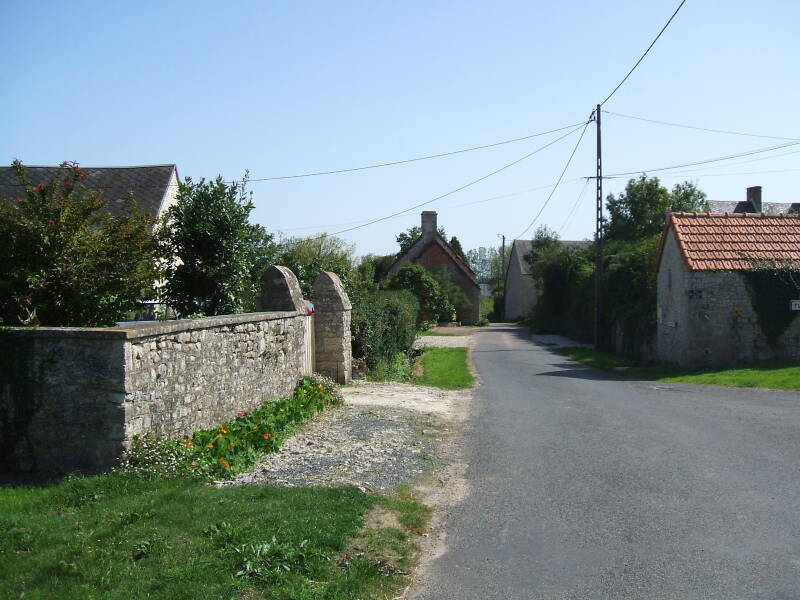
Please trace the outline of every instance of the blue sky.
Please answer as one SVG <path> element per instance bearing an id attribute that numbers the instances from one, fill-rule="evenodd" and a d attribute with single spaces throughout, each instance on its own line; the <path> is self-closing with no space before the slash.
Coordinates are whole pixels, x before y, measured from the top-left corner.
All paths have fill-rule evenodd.
<path id="1" fill-rule="evenodd" d="M 19 158 L 26 164 L 55 164 L 67 159 L 94 166 L 176 163 L 181 176 L 238 178 L 248 168 L 252 179 L 350 167 L 443 152 L 504 140 L 581 122 L 624 76 L 677 6 L 677 0 L 598 2 L 186 2 L 7 2 L 0 28 L 0 48 L 7 86 L 0 100 L 0 161 Z M 614 112 L 697 126 L 800 139 L 796 115 L 800 90 L 797 26 L 800 21 L 800 3 L 792 1 L 689 0 L 649 55 L 604 108 Z M 504 166 L 560 135 L 555 134 L 499 147 L 400 166 L 340 175 L 253 183 L 255 221 L 292 236 L 332 232 L 424 202 Z M 541 209 L 550 189 L 529 190 L 554 183 L 577 140 L 577 133 L 493 177 L 423 208 L 439 211 L 439 222 L 467 248 L 499 244 L 498 233 L 514 239 Z M 650 169 L 753 150 L 782 141 L 680 129 L 603 114 L 604 167 L 606 173 Z M 666 185 L 693 179 L 713 200 L 739 200 L 749 185 L 763 185 L 764 201 L 799 201 L 800 153 L 797 146 L 693 169 L 658 172 Z M 594 188 L 578 181 L 561 185 L 537 222 L 561 231 L 563 239 L 589 238 L 594 230 Z M 402 216 L 342 234 L 362 254 L 395 252 L 394 234 L 419 222 L 419 208 Z M 595 130 L 591 124 L 564 179 L 594 175 Z M 605 192 L 619 192 L 625 178 L 605 182 Z"/>

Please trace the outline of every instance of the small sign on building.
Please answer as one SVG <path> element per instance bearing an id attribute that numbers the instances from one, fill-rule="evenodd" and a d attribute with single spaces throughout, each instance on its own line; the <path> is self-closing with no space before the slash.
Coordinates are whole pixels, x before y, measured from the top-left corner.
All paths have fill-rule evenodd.
<path id="1" fill-rule="evenodd" d="M 800 311 L 800 300 L 791 300 L 791 310 L 794 311 Z"/>

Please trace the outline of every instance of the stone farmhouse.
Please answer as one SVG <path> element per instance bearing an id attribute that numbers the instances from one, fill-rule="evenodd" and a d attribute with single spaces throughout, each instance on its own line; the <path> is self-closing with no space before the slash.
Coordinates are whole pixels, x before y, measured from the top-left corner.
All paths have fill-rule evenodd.
<path id="1" fill-rule="evenodd" d="M 388 275 L 394 275 L 401 266 L 408 262 L 415 262 L 432 272 L 442 268 L 446 269 L 455 284 L 461 288 L 469 300 L 469 307 L 458 312 L 457 317 L 460 322 L 467 324 L 476 324 L 480 317 L 480 287 L 476 279 L 476 275 L 465 261 L 459 255 L 455 253 L 446 241 L 437 231 L 437 213 L 433 211 L 422 211 L 421 216 L 421 234 L 403 254 L 398 257 L 388 270 Z"/>
<path id="2" fill-rule="evenodd" d="M 513 321 L 529 316 L 536 303 L 538 295 L 535 283 L 531 275 L 529 258 L 532 248 L 532 240 L 514 240 L 511 247 L 511 253 L 505 277 L 505 319 Z M 560 241 L 565 246 L 578 248 L 587 246 L 590 242 L 586 241 Z"/>
<path id="3" fill-rule="evenodd" d="M 111 214 L 120 215 L 129 192 L 133 192 L 134 197 L 140 207 L 151 215 L 154 223 L 176 202 L 179 182 L 176 165 L 172 164 L 161 165 L 118 167 L 82 167 L 88 176 L 85 186 L 91 190 L 101 192 L 108 204 L 106 208 Z M 22 193 L 17 176 L 10 167 L 0 167 L 0 196 L 14 196 Z M 58 167 L 50 166 L 26 166 L 27 173 L 32 185 L 49 182 L 58 172 Z"/>
<path id="4" fill-rule="evenodd" d="M 660 361 L 683 365 L 732 364 L 775 357 L 793 360 L 800 360 L 800 311 L 792 310 L 792 300 L 800 300 L 800 277 L 793 284 L 788 276 L 776 276 L 774 270 L 758 268 L 770 265 L 797 266 L 800 262 L 800 215 L 739 212 L 735 213 L 668 213 L 657 257 L 657 354 Z"/>

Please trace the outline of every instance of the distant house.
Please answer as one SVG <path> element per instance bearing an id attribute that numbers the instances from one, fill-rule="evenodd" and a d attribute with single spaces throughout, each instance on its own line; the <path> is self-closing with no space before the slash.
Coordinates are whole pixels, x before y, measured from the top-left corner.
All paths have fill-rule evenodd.
<path id="1" fill-rule="evenodd" d="M 528 317 L 537 301 L 538 295 L 534 280 L 531 276 L 529 257 L 532 249 L 532 240 L 514 240 L 511 247 L 511 253 L 505 279 L 505 319 L 512 321 Z M 570 247 L 585 247 L 591 242 L 585 241 L 560 241 L 564 245 Z"/>
<path id="2" fill-rule="evenodd" d="M 446 241 L 437 231 L 437 213 L 433 211 L 422 211 L 421 216 L 421 234 L 402 255 L 398 257 L 388 270 L 389 275 L 394 275 L 402 265 L 411 262 L 417 263 L 432 272 L 442 268 L 446 269 L 452 279 L 464 292 L 469 300 L 469 306 L 465 309 L 459 310 L 457 316 L 458 320 L 464 323 L 471 324 L 477 323 L 480 317 L 480 287 L 476 279 L 476 275 L 465 261 L 453 251 Z"/>
<path id="3" fill-rule="evenodd" d="M 120 215 L 129 191 L 131 191 L 140 208 L 149 213 L 155 222 L 160 217 L 176 202 L 179 182 L 177 169 L 174 164 L 122 167 L 81 167 L 88 177 L 84 185 L 91 190 L 100 192 L 107 203 L 106 209 L 113 215 Z M 0 196 L 19 196 L 22 192 L 17 176 L 10 167 L 0 167 Z M 32 185 L 49 182 L 58 173 L 58 167 L 48 166 L 26 166 L 27 173 Z"/>
<path id="4" fill-rule="evenodd" d="M 762 202 L 762 186 L 753 186 L 746 189 L 746 199 L 743 201 L 709 201 L 710 211 L 713 213 L 733 213 L 737 214 L 748 213 L 762 213 L 770 215 L 800 213 L 800 203 L 786 203 Z"/>
<path id="5" fill-rule="evenodd" d="M 800 356 L 800 311 L 792 311 L 792 299 L 800 299 L 800 290 L 768 272 L 760 275 L 752 272 L 753 267 L 774 260 L 800 264 L 800 216 L 784 214 L 773 215 L 745 213 L 671 213 L 668 217 L 663 231 L 657 258 L 657 355 L 662 362 L 694 366 L 744 362 L 775 357 L 797 360 Z"/>

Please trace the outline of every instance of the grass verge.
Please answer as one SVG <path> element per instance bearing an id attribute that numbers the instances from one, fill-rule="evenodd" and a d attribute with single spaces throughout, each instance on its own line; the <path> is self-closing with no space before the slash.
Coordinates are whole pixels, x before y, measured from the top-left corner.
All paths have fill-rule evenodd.
<path id="1" fill-rule="evenodd" d="M 375 381 L 379 382 L 384 381 L 406 382 L 410 381 L 413 364 L 410 355 L 400 352 L 390 359 L 384 358 L 379 361 L 374 368 L 371 368 L 366 378 L 370 381 Z"/>
<path id="2" fill-rule="evenodd" d="M 422 374 L 414 378 L 414 383 L 451 390 L 468 388 L 473 385 L 474 379 L 467 365 L 467 348 L 460 348 L 433 347 L 425 350 L 422 356 Z"/>
<path id="3" fill-rule="evenodd" d="M 669 383 L 684 383 L 736 387 L 800 390 L 800 366 L 787 361 L 775 360 L 763 361 L 742 367 L 724 368 L 691 369 L 663 366 L 641 366 L 614 354 L 581 347 L 563 347 L 552 350 L 573 360 L 604 370 L 614 372 L 623 376 Z"/>
<path id="4" fill-rule="evenodd" d="M 366 494 L 352 488 L 285 488 L 258 486 L 215 488 L 196 481 L 177 479 L 150 481 L 119 472 L 92 477 L 73 478 L 49 488 L 0 488 L 0 598 L 109 599 L 213 599 L 222 598 L 321 599 L 382 598 L 395 593 L 407 583 L 407 572 L 415 557 L 408 530 L 424 527 L 428 510 L 408 496 L 385 498 Z M 364 520 L 376 507 L 397 515 L 398 527 Z M 369 541 L 362 547 L 353 544 L 359 539 Z"/>

